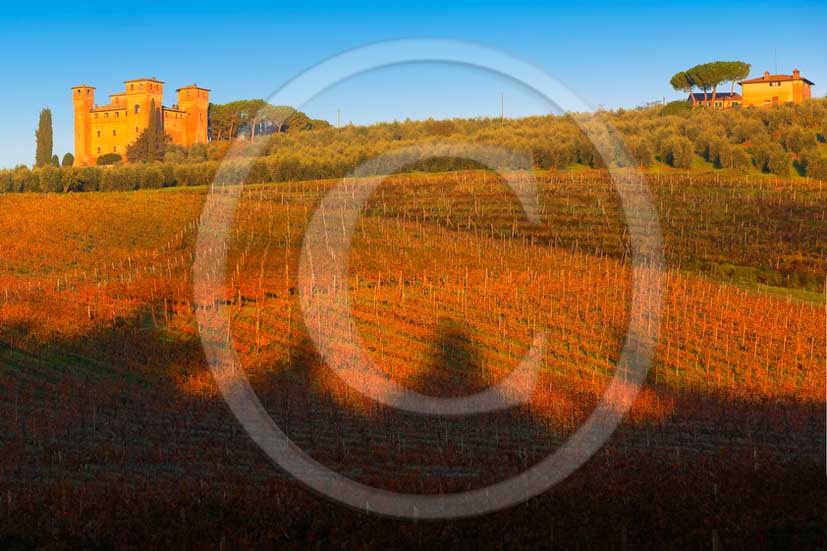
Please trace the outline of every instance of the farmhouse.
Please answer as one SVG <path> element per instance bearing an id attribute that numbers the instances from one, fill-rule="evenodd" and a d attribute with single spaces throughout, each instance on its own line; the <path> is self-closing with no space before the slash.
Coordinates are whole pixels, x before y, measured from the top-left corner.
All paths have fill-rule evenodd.
<path id="1" fill-rule="evenodd" d="M 815 84 L 807 79 L 802 77 L 799 70 L 795 69 L 792 75 L 771 75 L 768 71 L 761 77 L 738 82 L 742 89 L 741 94 L 730 92 L 694 92 L 690 94 L 688 100 L 693 107 L 700 106 L 722 109 L 738 107 L 762 107 L 790 103 L 800 103 L 811 97 L 811 87 Z"/>
<path id="2" fill-rule="evenodd" d="M 124 155 L 128 145 L 134 142 L 149 125 L 152 101 L 160 113 L 161 124 L 173 143 L 185 146 L 207 142 L 208 122 L 209 90 L 194 84 L 177 89 L 177 104 L 167 107 L 162 105 L 164 83 L 153 77 L 125 81 L 125 91 L 108 96 L 111 102 L 100 106 L 95 103 L 95 87 L 81 84 L 72 88 L 74 110 L 75 166 L 93 165 L 99 156 L 110 153 Z"/>
<path id="3" fill-rule="evenodd" d="M 815 84 L 807 79 L 802 77 L 798 69 L 794 69 L 792 75 L 772 75 L 767 71 L 761 77 L 739 82 L 742 88 L 743 106 L 768 106 L 786 103 L 800 103 L 811 97 L 811 87 Z"/>

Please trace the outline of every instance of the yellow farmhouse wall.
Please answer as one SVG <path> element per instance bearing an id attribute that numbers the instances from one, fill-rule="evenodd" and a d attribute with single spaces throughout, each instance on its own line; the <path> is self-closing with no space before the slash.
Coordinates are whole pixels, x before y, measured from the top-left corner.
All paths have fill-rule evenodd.
<path id="1" fill-rule="evenodd" d="M 776 104 L 782 104 L 790 102 L 799 103 L 811 97 L 811 86 L 802 80 L 788 80 L 790 81 L 745 83 L 742 86 L 743 106 L 762 106 Z"/>

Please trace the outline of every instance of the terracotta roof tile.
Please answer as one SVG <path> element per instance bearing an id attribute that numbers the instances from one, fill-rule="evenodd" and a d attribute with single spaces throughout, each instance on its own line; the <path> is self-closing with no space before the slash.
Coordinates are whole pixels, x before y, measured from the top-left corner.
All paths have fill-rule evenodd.
<path id="1" fill-rule="evenodd" d="M 769 82 L 781 82 L 797 80 L 802 80 L 813 86 L 814 83 L 804 77 L 798 76 L 781 74 L 773 75 L 766 73 L 763 76 L 751 79 L 740 81 L 739 84 L 751 84 Z"/>

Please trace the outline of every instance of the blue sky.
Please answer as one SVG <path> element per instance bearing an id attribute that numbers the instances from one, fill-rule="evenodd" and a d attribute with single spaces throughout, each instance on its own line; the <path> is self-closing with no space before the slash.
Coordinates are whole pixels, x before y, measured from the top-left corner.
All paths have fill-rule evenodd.
<path id="1" fill-rule="evenodd" d="M 153 75 L 167 83 L 165 103 L 174 103 L 174 88 L 194 82 L 212 89 L 213 102 L 267 96 L 300 71 L 344 50 L 380 40 L 414 37 L 446 37 L 473 41 L 504 50 L 539 66 L 560 80 L 592 106 L 633 107 L 647 101 L 678 98 L 667 83 L 673 73 L 694 64 L 717 59 L 739 59 L 752 63 L 754 75 L 767 70 L 790 73 L 794 66 L 816 83 L 815 94 L 822 97 L 827 91 L 827 37 L 822 29 L 827 21 L 827 4 L 806 1 L 786 8 L 775 2 L 621 2 L 562 3 L 513 1 L 441 2 L 400 0 L 393 2 L 216 2 L 182 3 L 146 2 L 146 9 L 112 1 L 47 3 L 7 5 L 0 17 L 4 83 L 0 89 L 0 112 L 5 130 L 0 134 L 0 167 L 33 163 L 34 131 L 41 107 L 50 107 L 53 112 L 56 154 L 73 151 L 70 87 L 83 82 L 97 87 L 98 103 L 106 103 L 106 95 L 120 91 L 126 79 Z M 366 124 L 374 121 L 499 115 L 501 93 L 505 94 L 506 114 L 516 116 L 549 112 L 546 103 L 515 84 L 480 70 L 437 64 L 422 64 L 381 69 L 337 85 L 301 108 L 313 117 L 335 121 L 340 108 L 343 123 Z"/>

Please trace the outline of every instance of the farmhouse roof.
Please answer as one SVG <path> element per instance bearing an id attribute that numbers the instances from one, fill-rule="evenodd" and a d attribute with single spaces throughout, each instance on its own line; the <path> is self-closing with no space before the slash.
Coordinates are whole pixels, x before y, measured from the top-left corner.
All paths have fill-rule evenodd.
<path id="1" fill-rule="evenodd" d="M 783 82 L 788 81 L 801 80 L 811 85 L 815 85 L 812 81 L 800 76 L 800 72 L 796 69 L 792 75 L 780 74 L 773 75 L 766 71 L 763 76 L 751 79 L 745 80 L 739 82 L 740 85 L 770 82 Z"/>

